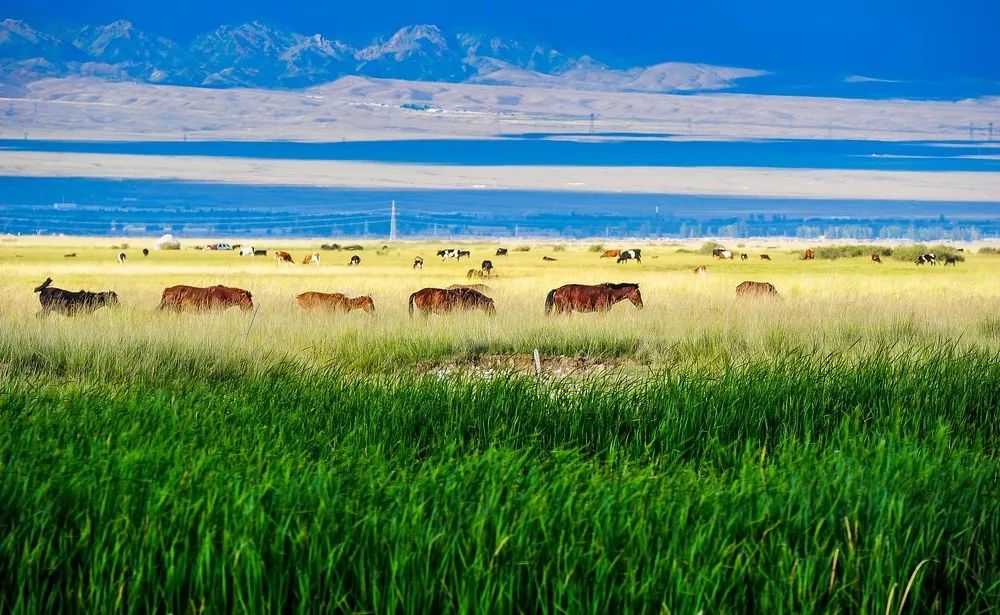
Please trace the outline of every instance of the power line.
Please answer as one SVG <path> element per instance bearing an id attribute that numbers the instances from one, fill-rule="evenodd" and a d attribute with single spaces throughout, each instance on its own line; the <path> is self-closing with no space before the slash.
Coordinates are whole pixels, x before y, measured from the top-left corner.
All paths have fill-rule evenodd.
<path id="1" fill-rule="evenodd" d="M 397 218 L 396 201 L 392 199 L 391 207 L 391 211 L 390 216 L 391 216 L 389 236 L 389 241 L 396 241 L 398 232 L 397 225 Z"/>

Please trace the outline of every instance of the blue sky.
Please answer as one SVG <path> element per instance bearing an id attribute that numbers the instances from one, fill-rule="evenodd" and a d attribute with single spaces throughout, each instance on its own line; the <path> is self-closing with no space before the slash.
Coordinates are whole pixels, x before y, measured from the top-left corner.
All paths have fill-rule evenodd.
<path id="1" fill-rule="evenodd" d="M 127 17 L 143 29 L 183 41 L 223 23 L 238 23 L 257 18 L 305 33 L 319 32 L 358 45 L 410 23 L 433 23 L 449 31 L 470 30 L 547 43 L 571 53 L 587 52 L 616 64 L 646 64 L 666 60 L 696 61 L 765 68 L 770 70 L 931 80 L 974 77 L 1000 80 L 1000 46 L 997 41 L 1000 24 L 1000 0 L 844 0 L 837 2 L 811 2 L 807 0 L 700 0 L 688 2 L 524 1 L 461 2 L 450 0 L 383 0 L 378 2 L 223 0 L 171 0 L 167 2 L 140 2 L 129 0 L 0 0 L 0 14 L 40 23 L 56 21 L 94 23 Z"/>

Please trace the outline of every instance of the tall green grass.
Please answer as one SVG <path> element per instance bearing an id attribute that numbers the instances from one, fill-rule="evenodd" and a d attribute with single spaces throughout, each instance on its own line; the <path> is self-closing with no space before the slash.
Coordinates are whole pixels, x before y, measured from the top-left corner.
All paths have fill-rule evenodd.
<path id="1" fill-rule="evenodd" d="M 938 349 L 916 359 L 886 351 L 861 358 L 735 363 L 724 369 L 676 368 L 639 378 L 620 375 L 559 380 L 510 377 L 475 379 L 306 369 L 294 362 L 258 363 L 233 354 L 180 355 L 136 363 L 130 372 L 74 369 L 71 364 L 48 362 L 29 348 L 7 348 L 0 375 L 0 611 L 345 611 L 746 612 L 985 612 L 1000 601 L 1000 424 L 1000 357 L 988 351 Z M 94 349 L 96 365 L 119 365 L 107 356 L 121 349 Z"/>

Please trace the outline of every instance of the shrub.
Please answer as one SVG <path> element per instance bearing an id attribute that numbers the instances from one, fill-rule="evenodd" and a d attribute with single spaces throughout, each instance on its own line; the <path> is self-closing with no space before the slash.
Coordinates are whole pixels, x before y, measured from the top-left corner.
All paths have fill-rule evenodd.
<path id="1" fill-rule="evenodd" d="M 554 252 L 565 252 L 567 247 L 563 244 L 556 244 L 558 245 L 553 245 L 553 248 L 552 248 Z"/>
<path id="2" fill-rule="evenodd" d="M 595 245 L 591 245 L 588 249 L 588 252 L 595 253 L 601 253 L 605 251 L 605 247 L 601 244 L 593 244 Z"/>
<path id="3" fill-rule="evenodd" d="M 941 244 L 930 246 L 923 244 L 912 244 L 897 248 L 893 253 L 893 257 L 899 260 L 908 261 L 915 261 L 917 257 L 923 254 L 930 253 L 935 254 L 936 258 L 941 261 L 950 256 L 955 257 L 957 261 L 964 262 L 964 256 L 953 246 Z"/>
<path id="4" fill-rule="evenodd" d="M 711 255 L 715 249 L 724 249 L 723 245 L 717 242 L 711 241 L 702 244 L 702 246 L 698 249 L 698 253 L 707 255 Z"/>
<path id="5" fill-rule="evenodd" d="M 1000 254 L 1000 247 L 985 246 L 979 249 L 978 252 L 980 254 L 991 255 L 995 255 Z"/>
<path id="6" fill-rule="evenodd" d="M 839 245 L 821 246 L 815 249 L 817 259 L 837 259 L 842 258 L 865 257 L 869 256 L 873 252 L 878 254 L 882 257 L 888 257 L 893 255 L 893 249 L 888 247 L 869 244 L 849 244 L 845 245 Z"/>

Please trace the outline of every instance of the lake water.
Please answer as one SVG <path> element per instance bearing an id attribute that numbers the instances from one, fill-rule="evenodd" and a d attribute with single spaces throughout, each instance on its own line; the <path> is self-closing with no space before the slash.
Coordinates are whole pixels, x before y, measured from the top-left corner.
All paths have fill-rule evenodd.
<path id="1" fill-rule="evenodd" d="M 328 160 L 463 165 L 675 166 L 717 166 L 867 170 L 950 171 L 1000 172 L 1000 160 L 969 157 L 997 153 L 998 149 L 986 147 L 981 143 L 897 142 L 840 140 L 682 141 L 663 140 L 659 135 L 620 133 L 605 136 L 614 139 L 596 142 L 560 140 L 558 135 L 536 133 L 491 140 L 428 140 L 325 143 L 216 141 L 120 142 L 1 140 L 0 149 L 20 151 L 182 156 L 186 155 L 305 160 Z"/>
<path id="2" fill-rule="evenodd" d="M 93 235 L 158 235 L 167 231 L 181 236 L 244 237 L 387 237 L 391 201 L 397 201 L 399 233 L 403 237 L 519 236 L 614 237 L 760 236 L 765 235 L 807 236 L 848 234 L 876 237 L 909 237 L 922 239 L 1000 237 L 1000 216 L 995 203 L 796 199 L 529 191 L 353 189 L 221 184 L 175 181 L 0 177 L 0 232 Z"/>

